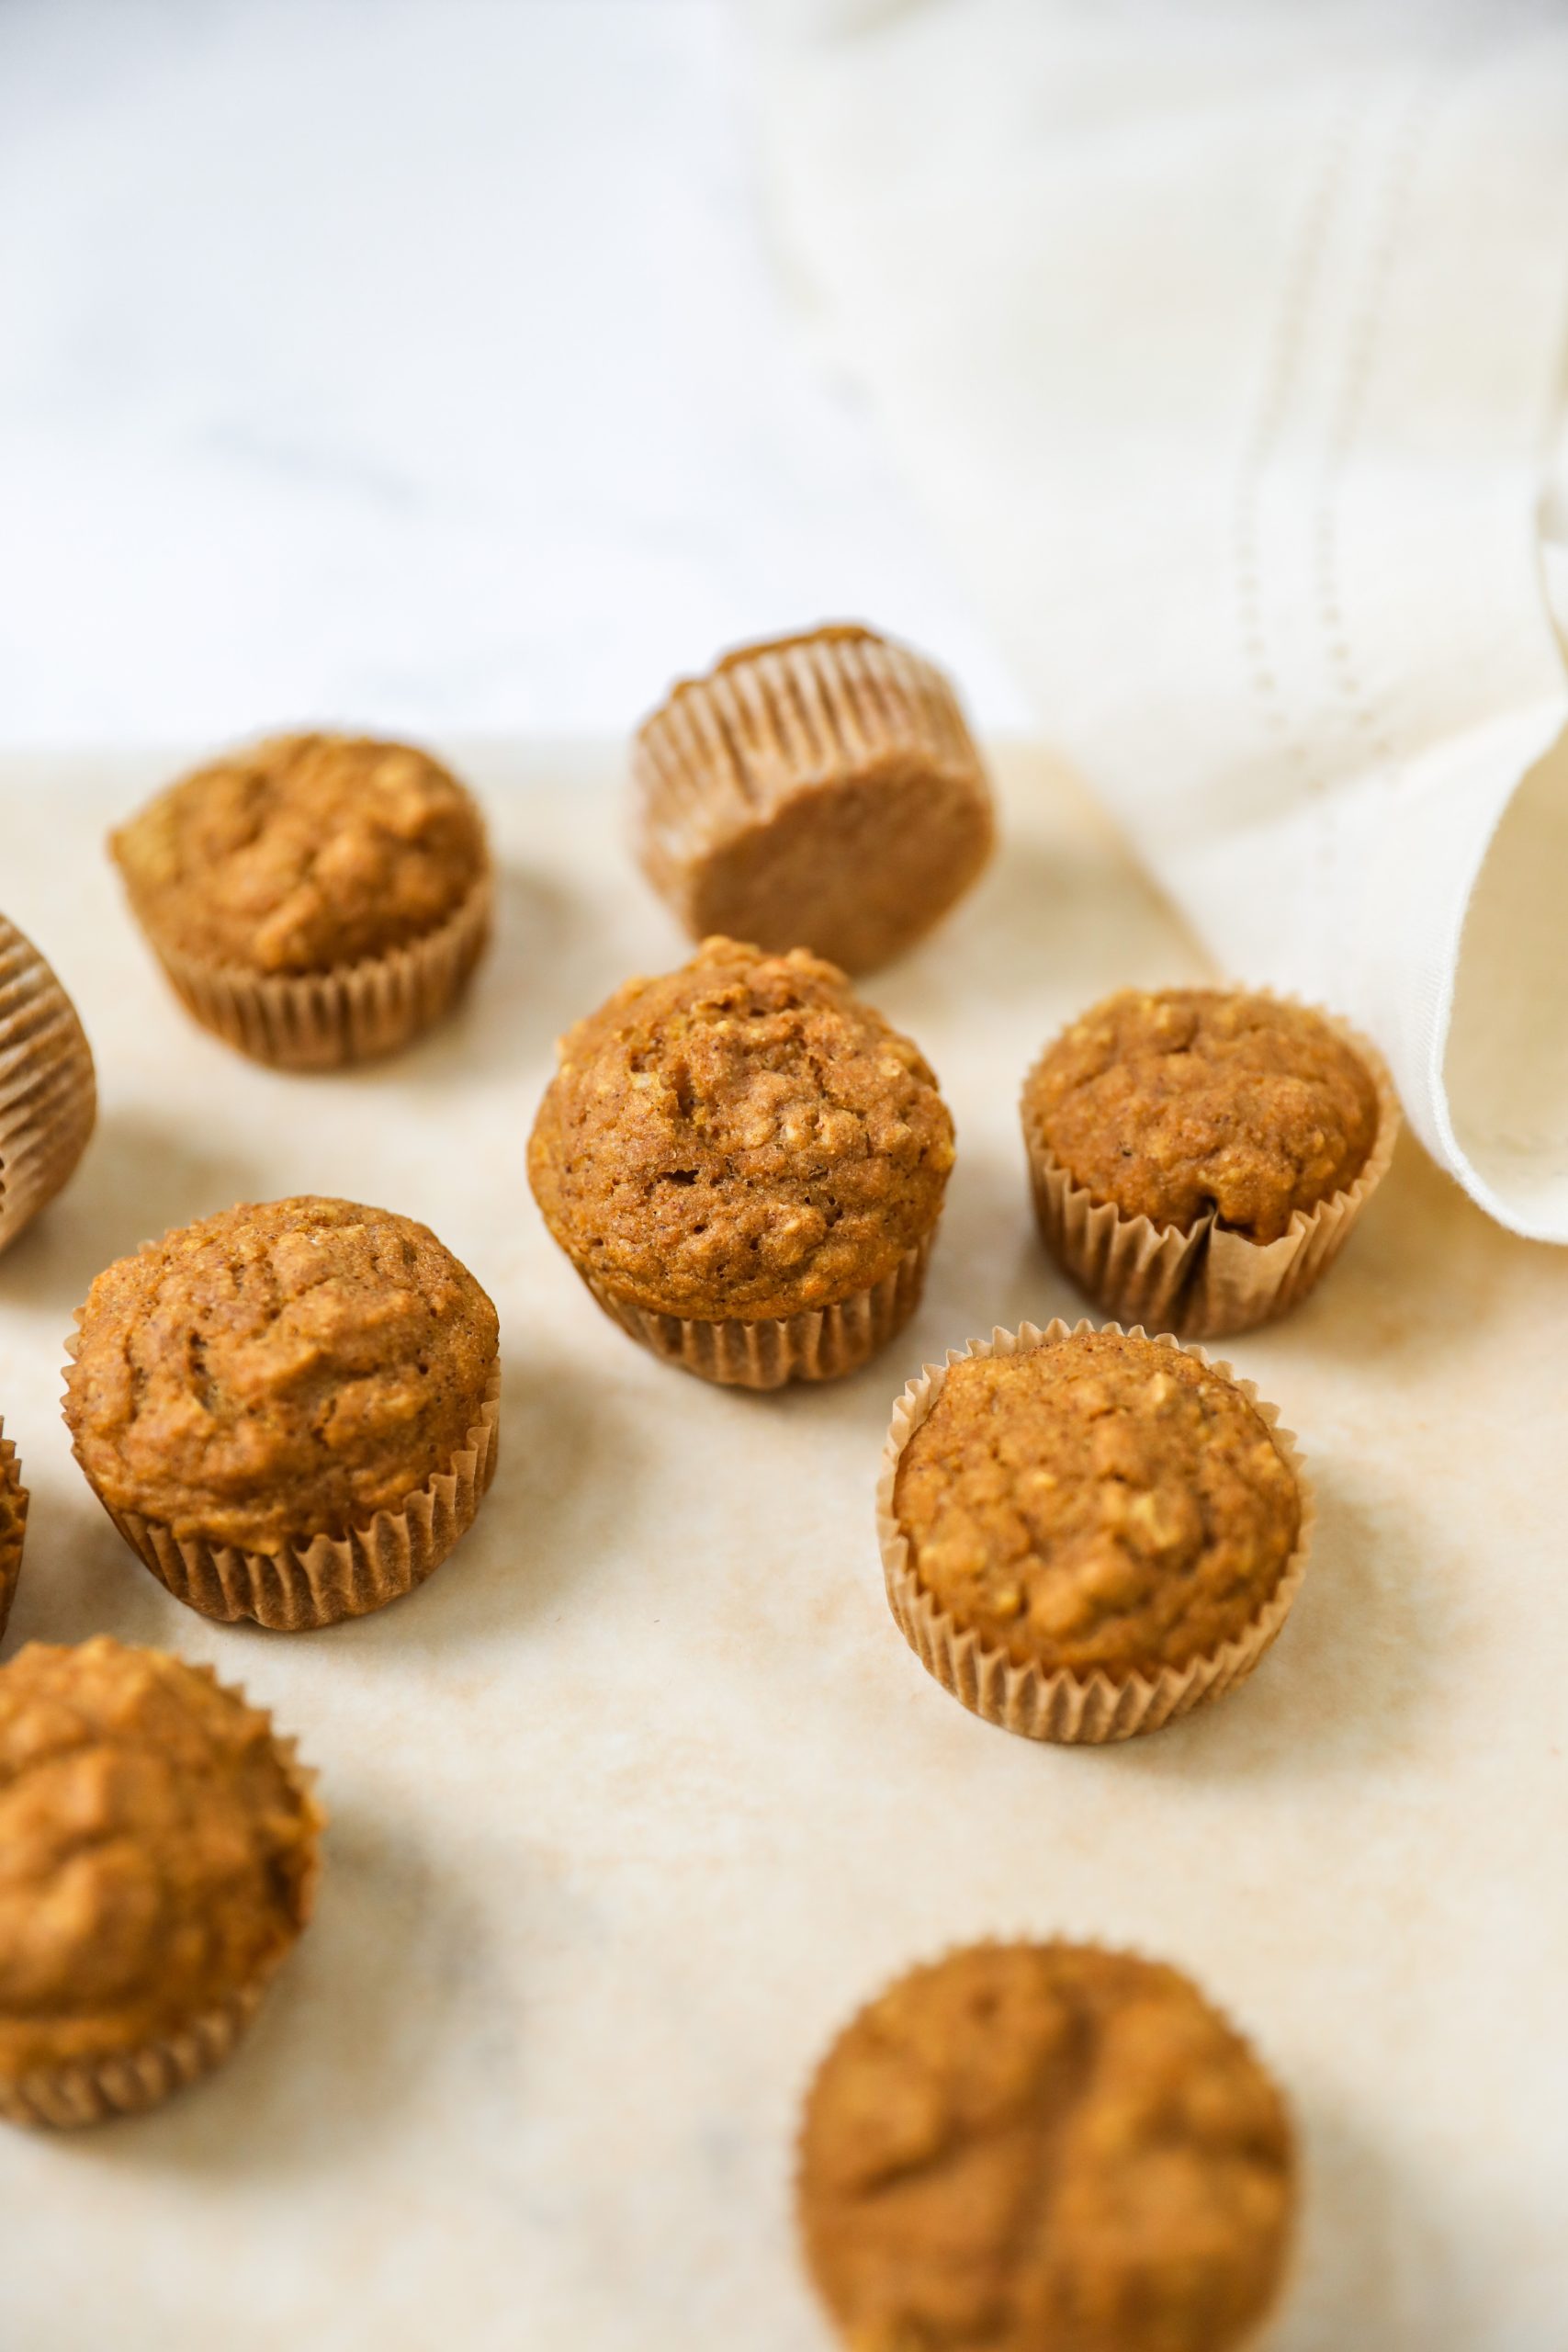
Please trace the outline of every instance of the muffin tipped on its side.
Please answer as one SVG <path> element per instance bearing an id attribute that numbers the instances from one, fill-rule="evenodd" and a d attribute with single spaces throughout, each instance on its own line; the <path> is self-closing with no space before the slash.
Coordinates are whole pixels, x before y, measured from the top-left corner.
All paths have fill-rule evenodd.
<path id="1" fill-rule="evenodd" d="M 1051 1942 L 977 1945 L 911 1972 L 853 2018 L 824 2059 L 807 2098 L 797 2182 L 798 2221 L 809 2271 L 846 2346 L 895 2352 L 1236 2352 L 1277 2302 L 1290 2254 L 1297 2198 L 1294 2140 L 1280 2095 L 1247 2043 L 1177 1969 L 1089 1946 Z"/>
<path id="2" fill-rule="evenodd" d="M 947 912 L 974 883 L 992 852 L 994 819 L 989 786 L 951 685 L 933 663 L 860 626 L 837 625 L 733 650 L 706 675 L 681 682 L 640 729 L 633 757 L 637 852 L 646 874 L 694 939 L 716 933 L 754 940 L 773 953 L 804 946 L 854 972 L 869 970 L 902 952 Z"/>
<path id="3" fill-rule="evenodd" d="M 0 2114 L 16 2122 L 69 2127 L 148 2109 L 226 2057 L 311 1914 L 322 1816 L 290 1744 L 276 1737 L 267 1716 L 180 1658 L 100 1637 L 74 1648 L 30 1645 L 0 1671 Z"/>
<path id="4" fill-rule="evenodd" d="M 657 1352 L 716 1380 L 762 1387 L 852 1371 L 913 1312 L 953 1157 L 952 1119 L 919 1050 L 852 994 L 841 972 L 802 951 L 774 957 L 726 939 L 712 939 L 677 973 L 630 982 L 567 1035 L 533 1131 L 528 1161 L 533 1190 L 552 1233 L 606 1311 Z"/>
<path id="5" fill-rule="evenodd" d="M 457 997 L 486 943 L 492 894 L 484 823 L 471 795 L 443 765 L 410 745 L 313 732 L 272 739 L 213 763 L 169 786 L 111 838 L 133 909 L 177 991 L 198 1020 L 254 1057 L 286 1067 L 328 1067 L 397 1047 L 431 1024 Z"/>

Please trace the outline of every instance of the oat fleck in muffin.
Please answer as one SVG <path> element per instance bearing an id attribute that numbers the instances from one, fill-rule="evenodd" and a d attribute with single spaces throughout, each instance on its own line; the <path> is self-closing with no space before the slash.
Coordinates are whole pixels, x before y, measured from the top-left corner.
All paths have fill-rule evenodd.
<path id="1" fill-rule="evenodd" d="M 995 825 L 987 780 L 951 686 L 934 664 L 857 625 L 837 625 L 733 650 L 705 676 L 682 681 L 640 729 L 633 759 L 638 855 L 649 877 L 694 938 L 716 932 L 754 940 L 775 953 L 803 945 L 852 971 L 867 971 L 902 952 L 952 908 L 976 880 L 991 852 Z"/>
<path id="2" fill-rule="evenodd" d="M 913 1312 L 953 1157 L 953 1122 L 919 1051 L 851 992 L 842 972 L 802 951 L 774 957 L 726 939 L 710 939 L 685 967 L 659 978 L 632 980 L 566 1036 L 533 1133 L 528 1167 L 534 1192 L 552 1233 L 606 1310 L 656 1351 L 711 1378 L 768 1387 L 793 1377 L 824 1378 L 854 1369 Z"/>
<path id="3" fill-rule="evenodd" d="M 211 763 L 169 786 L 111 838 L 134 910 L 178 989 L 198 1019 L 257 1057 L 287 1065 L 328 1065 L 400 1045 L 443 1012 L 466 980 L 484 944 L 490 911 L 490 862 L 483 822 L 470 793 L 437 762 L 409 745 L 329 734 L 275 738 Z"/>
<path id="4" fill-rule="evenodd" d="M 798 2184 L 799 2219 L 809 2270 L 852 2352 L 1214 2352 L 1241 2346 L 1277 2301 L 1289 2253 L 1297 2192 L 1292 2133 L 1280 2097 L 1249 2047 L 1176 1969 L 1086 1946 L 982 1944 L 911 1973 L 855 2017 L 822 2063 L 807 2103 Z"/>
<path id="5" fill-rule="evenodd" d="M 99 1637 L 75 1648 L 30 1645 L 0 1671 L 0 2113 L 14 2121 L 73 2126 L 155 2104 L 224 2058 L 311 1914 L 321 1816 L 289 1745 L 275 1738 L 267 1717 L 179 1658 Z"/>
<path id="6" fill-rule="evenodd" d="M 498 1317 L 483 1289 L 425 1227 L 399 1215 L 339 1200 L 302 1196 L 262 1205 L 244 1204 L 170 1234 L 102 1272 L 90 1290 L 67 1380 L 65 1416 L 80 1464 L 122 1534 L 178 1596 L 217 1617 L 245 1615 L 290 1629 L 381 1606 L 438 1565 L 471 1519 L 492 1465 Z"/>
<path id="7" fill-rule="evenodd" d="M 900 1457 L 894 1504 L 918 1579 L 948 1613 L 1020 1662 L 1085 1675 L 1099 1668 L 1114 1676 L 1180 1666 L 1240 1634 L 1276 1590 L 1302 1524 L 1298 1487 L 1264 1419 L 1229 1378 L 1189 1354 L 1142 1337 L 1088 1331 L 1021 1354 L 962 1359 L 950 1367 L 941 1395 Z"/>

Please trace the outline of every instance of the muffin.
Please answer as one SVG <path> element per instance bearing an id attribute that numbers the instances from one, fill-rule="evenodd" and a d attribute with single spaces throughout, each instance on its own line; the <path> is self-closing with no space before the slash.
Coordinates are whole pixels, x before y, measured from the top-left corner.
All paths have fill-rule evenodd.
<path id="1" fill-rule="evenodd" d="M 947 1690 L 987 1720 L 1035 1738 L 1095 1744 L 1152 1731 L 1233 1687 L 1249 1674 L 1281 1627 L 1303 1577 L 1311 1513 L 1294 1443 L 1250 1385 L 1171 1339 L 1059 1323 L 977 1341 L 909 1385 L 895 1409 L 878 1490 L 878 1521 L 890 1608 L 911 1646 Z"/>
<path id="2" fill-rule="evenodd" d="M 302 1630 L 376 1610 L 411 1589 L 441 1564 L 472 1521 L 495 1468 L 499 1374 L 497 1313 L 478 1283 L 425 1227 L 401 1216 L 339 1200 L 305 1196 L 231 1210 L 166 1235 L 98 1275 L 79 1315 L 63 1408 L 76 1458 L 117 1529 L 175 1596 L 219 1621 L 245 1617 L 278 1630 Z"/>
<path id="3" fill-rule="evenodd" d="M 6 1249 L 70 1180 L 85 1148 L 96 1121 L 96 1102 L 94 1061 L 76 1010 L 49 964 L 20 931 L 0 916 L 0 1252 Z"/>
<path id="4" fill-rule="evenodd" d="M 483 820 L 470 793 L 433 758 L 407 745 L 319 732 L 274 738 L 194 772 L 160 794 L 110 840 L 134 910 L 177 993 L 198 1022 L 254 1059 L 292 1069 L 328 1068 L 399 1048 L 450 1009 L 468 980 L 489 936 L 491 875 Z"/>
<path id="5" fill-rule="evenodd" d="M 1398 1104 L 1384 1064 L 1371 1046 L 1321 1013 L 1267 994 L 1198 989 L 1120 992 L 1084 1015 L 1044 1053 L 1023 1087 L 1022 1117 L 1038 1222 L 1048 1249 L 1104 1312 L 1196 1338 L 1244 1330 L 1282 1313 L 1306 1295 L 1329 1266 L 1390 1162 L 1399 1124 Z"/>
<path id="6" fill-rule="evenodd" d="M 853 995 L 840 971 L 801 950 L 779 956 L 716 937 L 674 974 L 631 980 L 565 1037 L 530 1139 L 531 1187 L 550 1230 L 605 1312 L 660 1357 L 715 1382 L 762 1389 L 852 1373 L 906 1323 L 917 1306 L 953 1157 L 953 1121 L 919 1051 Z"/>
<path id="7" fill-rule="evenodd" d="M 0 1637 L 4 1636 L 20 1573 L 29 1497 L 22 1484 L 15 1443 L 4 1437 L 4 1423 L 0 1419 Z"/>
<path id="8" fill-rule="evenodd" d="M 219 1686 L 209 1668 L 101 1636 L 77 1647 L 29 1645 L 0 1670 L 0 2114 L 14 2122 L 73 2127 L 149 2108 L 225 2059 L 311 1914 L 323 1818 L 293 1749 L 240 1694 Z"/>
<path id="9" fill-rule="evenodd" d="M 952 908 L 978 876 L 993 846 L 994 820 L 988 784 L 951 685 L 931 663 L 860 627 L 839 625 L 731 651 L 706 676 L 681 682 L 638 731 L 633 760 L 636 842 L 642 868 L 694 939 L 717 933 L 756 941 L 772 953 L 804 945 L 851 971 L 869 970 L 902 952 Z"/>
<path id="10" fill-rule="evenodd" d="M 845 2343 L 856 2352 L 1227 2352 L 1247 2341 L 1278 2301 L 1291 2250 L 1298 2196 L 1291 2121 L 1277 2088 L 1247 2043 L 1177 1969 L 1089 1946 L 1055 1942 L 977 1945 L 911 1972 L 853 2018 L 823 2061 L 807 2099 L 797 2183 L 797 2215 L 809 2271 Z"/>

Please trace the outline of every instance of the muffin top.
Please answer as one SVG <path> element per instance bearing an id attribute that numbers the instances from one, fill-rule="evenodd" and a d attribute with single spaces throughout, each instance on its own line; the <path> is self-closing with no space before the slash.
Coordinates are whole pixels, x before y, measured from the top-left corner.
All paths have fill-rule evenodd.
<path id="1" fill-rule="evenodd" d="M 496 1310 L 477 1282 L 425 1227 L 402 1216 L 339 1200 L 305 1196 L 231 1210 L 170 1234 L 107 1268 L 91 1286 L 67 1383 L 65 1414 L 82 1465 L 107 1504 L 169 1523 L 177 1533 L 268 1554 L 321 1532 L 338 1537 L 399 1502 L 452 1460 L 478 1419 L 499 1341 Z"/>
<path id="2" fill-rule="evenodd" d="M 1297 1210 L 1309 1211 L 1354 1182 L 1373 1148 L 1379 1125 L 1379 1091 L 1363 1059 L 1317 1013 L 1266 996 L 1201 989 L 1122 991 L 1085 1014 L 1056 1041 L 1030 1075 L 1024 1092 L 1024 1114 L 1077 1184 L 1129 1217 L 1145 1216 L 1156 1226 L 1190 1228 L 1206 1216 L 1259 1244 L 1280 1238 Z"/>
<path id="3" fill-rule="evenodd" d="M 468 791 L 435 760 L 407 745 L 321 732 L 273 738 L 191 774 L 160 794 L 110 840 L 136 913 L 158 943 L 210 964 L 266 975 L 299 975 L 343 967 L 386 953 L 441 926 L 488 870 L 483 819 Z"/>
<path id="4" fill-rule="evenodd" d="M 1020 1663 L 1086 1676 L 1098 1668 L 1113 1677 L 1183 1665 L 1239 1634 L 1272 1597 L 1296 1545 L 1302 1520 L 1301 1489 L 1263 1418 L 1232 1380 L 1177 1348 L 1112 1332 L 1083 1332 L 1014 1355 L 964 1359 L 952 1364 L 929 1416 L 905 1444 L 895 1480 L 894 1510 L 918 1581 L 953 1622 Z"/>
<path id="5" fill-rule="evenodd" d="M 701 1319 L 775 1317 L 835 1303 L 879 1281 L 936 1222 L 953 1155 L 953 1122 L 919 1051 L 853 995 L 841 971 L 799 949 L 775 956 L 724 938 L 710 938 L 684 967 L 662 978 L 633 979 L 567 1035 L 532 1134 L 529 1165 L 534 1193 L 557 1240 L 612 1289 L 648 1309 Z"/>
<path id="6" fill-rule="evenodd" d="M 798 2190 L 803 2235 L 813 2276 L 850 2346 L 884 2352 L 1229 2352 L 1267 2311 L 1280 2283 L 1293 2220 L 1294 2163 L 1290 2122 L 1273 2084 L 1247 2045 L 1176 1969 L 1089 1948 L 1055 1944 L 973 1947 L 911 1973 L 853 2019 L 822 2064 L 807 2103 Z"/>
<path id="7" fill-rule="evenodd" d="M 209 1669 L 99 1636 L 78 1647 L 29 1645 L 0 1670 L 0 2079 L 16 2081 L 33 2070 L 131 2051 L 192 2019 L 269 1973 L 310 1916 L 321 1815 L 265 1716 L 216 1684 Z"/>

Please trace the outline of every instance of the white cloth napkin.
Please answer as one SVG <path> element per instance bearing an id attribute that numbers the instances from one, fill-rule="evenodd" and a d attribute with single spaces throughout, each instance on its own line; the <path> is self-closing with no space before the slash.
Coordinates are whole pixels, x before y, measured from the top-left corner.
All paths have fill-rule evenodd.
<path id="1" fill-rule="evenodd" d="M 971 570 L 1051 736 L 1074 759 L 1224 967 L 1346 1012 L 1383 1045 L 1421 1136 L 1487 1209 L 1520 1233 L 1568 1241 L 1568 757 L 1557 753 L 1568 697 L 1543 586 L 1540 521 L 1568 292 L 1568 25 L 1558 9 L 1503 0 L 1402 7 L 1271 0 L 1197 8 L 1174 0 L 783 0 L 767 11 L 762 88 L 779 222 L 835 350 L 869 389 L 907 464 Z"/>

